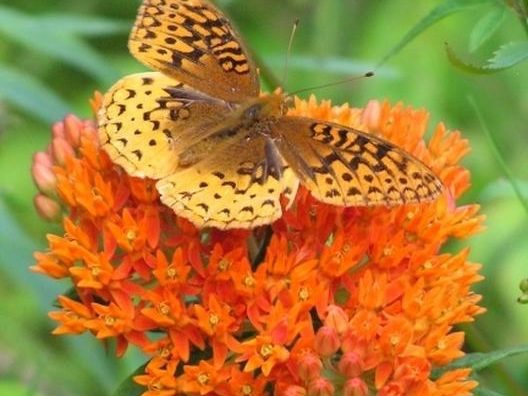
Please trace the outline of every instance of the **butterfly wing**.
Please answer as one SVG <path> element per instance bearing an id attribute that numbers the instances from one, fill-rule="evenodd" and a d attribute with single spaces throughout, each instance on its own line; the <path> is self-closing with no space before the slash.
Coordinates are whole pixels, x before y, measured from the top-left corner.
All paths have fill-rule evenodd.
<path id="1" fill-rule="evenodd" d="M 171 207 L 179 215 L 188 219 L 199 227 L 211 226 L 222 229 L 235 228 L 250 228 L 270 223 L 282 215 L 280 198 L 283 193 L 291 204 L 296 193 L 299 181 L 292 170 L 287 167 L 271 140 L 257 133 L 242 129 L 229 139 L 228 144 L 224 141 L 221 145 L 211 144 L 215 148 L 210 150 L 210 154 L 192 165 L 158 181 L 156 186 L 161 195 L 162 202 Z"/>
<path id="2" fill-rule="evenodd" d="M 160 73 L 152 72 L 126 76 L 115 84 L 105 95 L 98 116 L 98 129 L 99 139 L 104 149 L 109 155 L 113 162 L 121 166 L 131 175 L 158 179 L 173 173 L 178 166 L 178 154 L 205 136 L 211 125 L 223 119 L 230 110 L 229 106 L 224 102 L 210 98 Z"/>
<path id="3" fill-rule="evenodd" d="M 259 83 L 256 68 L 238 34 L 229 21 L 222 13 L 206 0 L 145 0 L 139 11 L 136 22 L 129 39 L 129 47 L 132 54 L 143 63 L 196 89 L 209 95 L 230 102 L 242 102 L 245 98 L 259 96 Z"/>
<path id="4" fill-rule="evenodd" d="M 429 201 L 437 197 L 442 191 L 442 184 L 435 174 L 419 160 L 389 142 L 370 134 L 336 124 L 306 118 L 285 116 L 275 124 L 273 132 L 281 155 L 316 199 L 330 204 L 348 206 L 396 205 Z"/>

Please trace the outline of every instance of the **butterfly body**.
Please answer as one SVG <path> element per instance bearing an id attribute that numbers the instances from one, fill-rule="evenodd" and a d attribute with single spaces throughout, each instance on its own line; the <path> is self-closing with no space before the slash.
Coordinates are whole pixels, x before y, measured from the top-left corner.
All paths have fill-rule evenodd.
<path id="1" fill-rule="evenodd" d="M 307 187 L 316 199 L 330 204 L 345 206 L 395 205 L 428 201 L 438 196 L 442 189 L 441 181 L 424 164 L 391 143 L 373 135 L 340 125 L 308 118 L 287 115 L 289 97 L 279 92 L 260 96 L 257 71 L 237 33 L 223 14 L 206 0 L 144 0 L 129 41 L 131 52 L 144 63 L 160 71 L 126 76 L 112 87 L 105 96 L 98 118 L 100 143 L 114 162 L 122 166 L 131 176 L 155 178 L 162 202 L 200 227 L 235 228 L 249 228 L 270 223 L 282 215 L 284 198 L 288 207 L 293 202 L 299 183 Z"/>

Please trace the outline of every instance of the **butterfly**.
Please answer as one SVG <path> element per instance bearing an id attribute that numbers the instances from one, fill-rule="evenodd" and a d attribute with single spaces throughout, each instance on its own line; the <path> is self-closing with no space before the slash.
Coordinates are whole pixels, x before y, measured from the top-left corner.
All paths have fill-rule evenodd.
<path id="1" fill-rule="evenodd" d="M 129 49 L 138 60 L 157 71 L 128 75 L 116 83 L 105 95 L 98 117 L 98 135 L 103 148 L 114 162 L 132 176 L 155 179 L 161 201 L 178 215 L 188 219 L 198 227 L 235 228 L 250 228 L 270 223 L 282 216 L 281 195 L 291 205 L 301 182 L 317 200 L 333 205 L 348 206 L 396 205 L 432 201 L 442 192 L 442 183 L 426 165 L 391 143 L 371 134 L 326 121 L 287 115 L 288 96 L 278 93 L 261 96 L 257 69 L 238 33 L 224 14 L 207 0 L 144 0 L 129 39 Z"/>

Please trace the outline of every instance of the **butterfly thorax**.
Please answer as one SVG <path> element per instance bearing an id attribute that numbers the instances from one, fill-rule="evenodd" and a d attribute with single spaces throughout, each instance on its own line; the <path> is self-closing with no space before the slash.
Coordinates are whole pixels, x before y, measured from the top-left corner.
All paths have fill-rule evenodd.
<path id="1" fill-rule="evenodd" d="M 233 118 L 237 119 L 239 124 L 248 127 L 254 126 L 263 121 L 273 119 L 284 115 L 286 111 L 286 104 L 282 94 L 271 94 L 255 98 L 251 98 L 241 104 L 237 110 L 233 113 Z"/>
<path id="2" fill-rule="evenodd" d="M 246 141 L 249 143 L 258 136 L 269 138 L 273 138 L 272 134 L 273 126 L 284 114 L 287 109 L 287 104 L 282 94 L 271 94 L 255 98 L 250 98 L 233 109 L 232 111 L 225 114 L 224 119 L 216 123 L 214 127 L 210 126 L 210 133 L 204 138 L 187 148 L 179 154 L 178 163 L 180 168 L 185 168 L 196 164 L 209 156 L 221 147 L 241 141 Z"/>

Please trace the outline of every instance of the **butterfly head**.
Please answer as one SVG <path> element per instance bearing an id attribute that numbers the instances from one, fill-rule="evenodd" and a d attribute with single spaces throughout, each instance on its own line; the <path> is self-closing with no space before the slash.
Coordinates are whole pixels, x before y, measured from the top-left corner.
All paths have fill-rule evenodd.
<path id="1" fill-rule="evenodd" d="M 245 103 L 242 107 L 243 118 L 247 121 L 253 122 L 264 118 L 275 117 L 283 115 L 286 113 L 288 107 L 284 95 L 275 93 L 265 96 L 253 99 Z"/>

